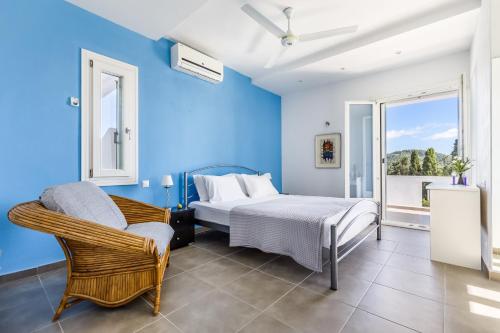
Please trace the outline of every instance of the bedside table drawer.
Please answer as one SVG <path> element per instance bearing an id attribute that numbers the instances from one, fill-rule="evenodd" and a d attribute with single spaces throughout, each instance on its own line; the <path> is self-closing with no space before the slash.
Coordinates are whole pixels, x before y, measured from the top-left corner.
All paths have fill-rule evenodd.
<path id="1" fill-rule="evenodd" d="M 180 216 L 172 216 L 171 221 L 170 219 L 170 224 L 174 229 L 186 227 L 192 224 L 190 218 L 183 215 L 178 215 Z"/>
<path id="2" fill-rule="evenodd" d="M 171 249 L 179 248 L 185 246 L 194 241 L 194 209 L 184 209 L 180 210 L 175 210 L 171 211 L 170 225 L 174 230 L 174 235 L 171 241 Z"/>
<path id="3" fill-rule="evenodd" d="M 173 237 L 171 241 L 171 248 L 172 250 L 180 247 L 186 246 L 190 243 L 194 241 L 194 230 L 191 228 L 189 228 L 185 227 L 187 228 L 182 228 L 176 229 Z"/>

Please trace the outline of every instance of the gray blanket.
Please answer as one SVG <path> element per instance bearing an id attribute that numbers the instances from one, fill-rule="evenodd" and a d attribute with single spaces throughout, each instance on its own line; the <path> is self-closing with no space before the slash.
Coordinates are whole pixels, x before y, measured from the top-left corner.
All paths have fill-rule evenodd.
<path id="1" fill-rule="evenodd" d="M 268 252 L 290 256 L 298 263 L 305 267 L 318 272 L 322 272 L 322 259 L 323 227 L 325 220 L 339 213 L 345 212 L 356 202 L 350 202 L 343 199 L 335 198 L 303 196 L 284 196 L 273 200 L 252 204 L 235 206 L 230 213 L 230 246 L 240 246 L 256 248 Z"/>

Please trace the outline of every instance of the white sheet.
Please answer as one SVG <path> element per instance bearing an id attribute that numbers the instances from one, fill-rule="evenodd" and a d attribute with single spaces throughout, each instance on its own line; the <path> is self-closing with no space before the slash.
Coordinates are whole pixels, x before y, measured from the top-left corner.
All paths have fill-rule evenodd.
<path id="1" fill-rule="evenodd" d="M 230 226 L 230 212 L 232 208 L 241 205 L 258 203 L 276 199 L 283 195 L 276 195 L 276 196 L 264 198 L 248 198 L 239 200 L 213 203 L 196 201 L 189 204 L 189 207 L 195 208 L 195 217 L 200 220 L 211 222 L 227 226 Z M 368 214 L 358 219 L 355 223 L 346 233 L 338 245 L 342 245 L 357 235 L 373 221 L 373 216 Z M 346 212 L 341 212 L 327 219 L 324 224 L 323 236 L 323 247 L 330 248 L 330 229 L 331 225 L 336 224 L 341 220 Z M 345 219 L 350 220 L 362 212 L 372 212 L 377 213 L 377 209 L 373 202 L 365 199 L 363 202 L 355 206 L 348 214 Z M 345 228 L 350 222 L 345 220 L 346 223 L 342 223 L 337 230 L 339 236 Z M 360 199 L 344 199 L 355 202 L 361 201 Z"/>

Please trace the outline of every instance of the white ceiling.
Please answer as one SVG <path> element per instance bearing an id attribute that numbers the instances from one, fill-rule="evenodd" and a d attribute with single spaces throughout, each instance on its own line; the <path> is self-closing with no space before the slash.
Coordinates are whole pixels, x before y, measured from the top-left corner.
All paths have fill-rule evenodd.
<path id="1" fill-rule="evenodd" d="M 478 14 L 480 0 L 329 0 L 166 0 L 66 0 L 76 5 L 155 40 L 163 37 L 182 42 L 222 61 L 225 65 L 251 77 L 255 84 L 281 95 L 300 89 L 342 80 L 385 69 L 422 61 L 439 56 L 469 49 Z M 249 3 L 285 30 L 287 20 L 280 10 L 291 5 L 295 10 L 293 26 L 294 33 L 301 34 L 358 24 L 360 28 L 356 33 L 309 42 L 299 43 L 288 50 L 272 69 L 263 68 L 269 58 L 281 50 L 281 42 L 241 11 L 240 6 Z"/>

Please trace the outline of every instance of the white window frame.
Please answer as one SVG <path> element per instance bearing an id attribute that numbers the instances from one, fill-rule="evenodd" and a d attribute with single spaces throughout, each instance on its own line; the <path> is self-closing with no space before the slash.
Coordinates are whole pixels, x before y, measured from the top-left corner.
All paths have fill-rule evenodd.
<path id="1" fill-rule="evenodd" d="M 138 67 L 98 54 L 82 48 L 81 53 L 81 170 L 81 181 L 90 181 L 99 186 L 132 185 L 138 184 L 138 141 L 139 137 L 138 128 L 138 116 L 139 112 L 138 101 L 139 94 L 138 87 Z M 130 131 L 123 136 L 129 140 L 124 151 L 124 167 L 120 170 L 101 169 L 99 131 L 94 129 L 99 124 L 100 100 L 92 98 L 97 88 L 100 92 L 100 80 L 93 80 L 96 72 L 100 73 L 105 72 L 122 77 L 122 114 L 124 125 Z"/>

